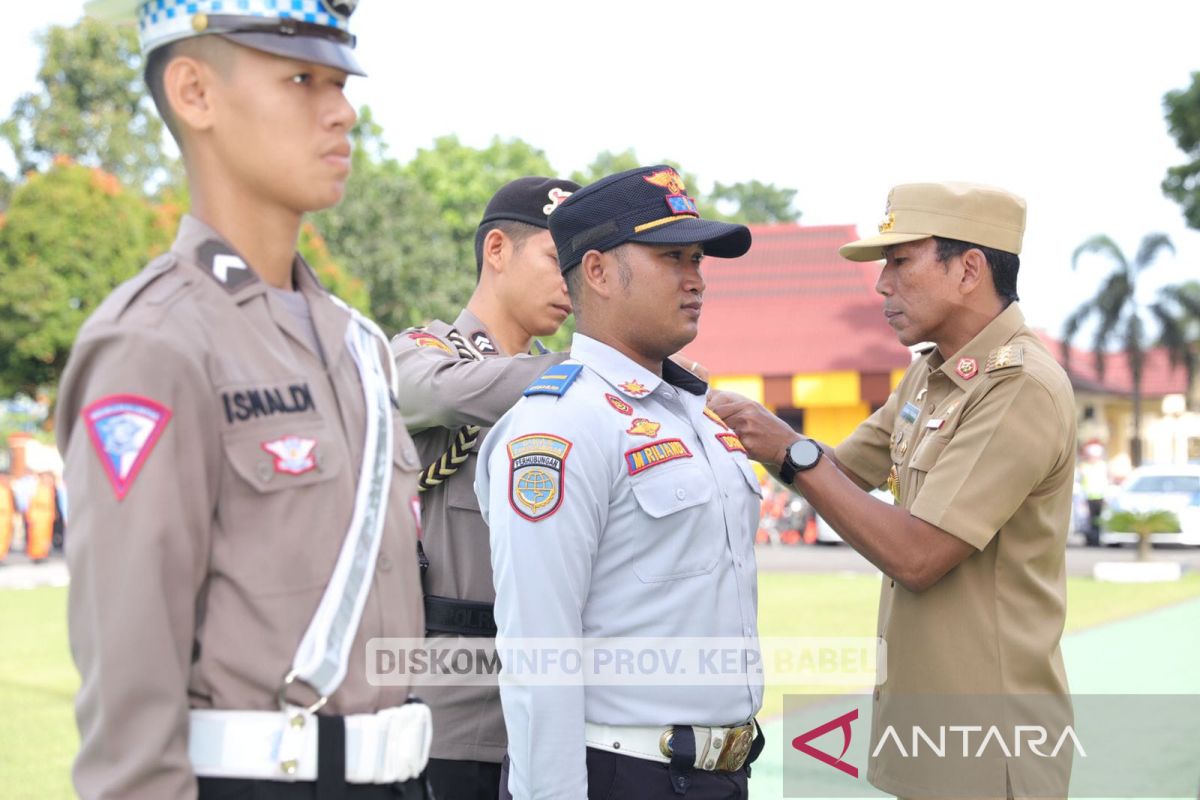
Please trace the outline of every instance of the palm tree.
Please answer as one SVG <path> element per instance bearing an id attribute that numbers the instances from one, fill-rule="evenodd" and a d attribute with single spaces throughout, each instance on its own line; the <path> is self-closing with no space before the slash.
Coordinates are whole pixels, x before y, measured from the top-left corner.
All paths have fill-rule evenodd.
<path id="1" fill-rule="evenodd" d="M 1134 260 L 1130 260 L 1110 237 L 1102 234 L 1091 237 L 1076 248 L 1072 257 L 1072 269 L 1077 267 L 1080 256 L 1093 253 L 1107 256 L 1116 267 L 1103 282 L 1097 294 L 1078 307 L 1064 323 L 1063 358 L 1068 365 L 1071 340 L 1090 318 L 1096 318 L 1092 346 L 1097 374 L 1103 380 L 1105 369 L 1105 354 L 1113 343 L 1119 344 L 1126 357 L 1132 379 L 1133 431 L 1130 444 L 1132 465 L 1139 466 L 1142 458 L 1141 426 L 1143 365 L 1147 346 L 1150 342 L 1145 318 L 1147 313 L 1156 320 L 1160 332 L 1155 343 L 1165 346 L 1171 354 L 1172 361 L 1180 360 L 1187 364 L 1189 350 L 1180 318 L 1163 298 L 1143 308 L 1137 298 L 1138 275 L 1151 265 L 1163 249 L 1174 253 L 1175 249 L 1166 233 L 1151 233 L 1143 237 Z"/>
<path id="2" fill-rule="evenodd" d="M 1114 511 L 1106 522 L 1107 529 L 1111 531 L 1132 532 L 1138 535 L 1137 561 L 1150 561 L 1151 549 L 1151 535 L 1157 533 L 1178 533 L 1180 529 L 1178 518 L 1173 512 L 1161 510 L 1139 512 L 1133 511 Z"/>
<path id="3" fill-rule="evenodd" d="M 1173 367 L 1182 365 L 1187 370 L 1188 384 L 1187 396 L 1189 408 L 1200 407 L 1200 387 L 1197 383 L 1197 378 L 1200 373 L 1200 281 L 1190 281 L 1183 284 L 1165 287 L 1160 292 L 1160 298 L 1156 306 L 1161 306 L 1169 317 L 1177 321 L 1177 325 L 1163 327 L 1162 344 L 1167 347 Z"/>

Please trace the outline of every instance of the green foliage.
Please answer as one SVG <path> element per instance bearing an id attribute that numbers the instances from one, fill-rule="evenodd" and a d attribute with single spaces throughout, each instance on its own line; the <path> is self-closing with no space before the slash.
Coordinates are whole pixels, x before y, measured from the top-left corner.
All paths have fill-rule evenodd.
<path id="1" fill-rule="evenodd" d="M 792 206 L 797 190 L 777 187 L 773 184 L 768 184 L 755 180 L 727 185 L 717 182 L 709 197 L 720 205 L 730 205 L 733 210 L 725 216 L 730 221 L 747 224 L 762 223 L 778 223 L 797 222 L 802 214 Z"/>
<path id="2" fill-rule="evenodd" d="M 1135 257 L 1131 260 L 1110 237 L 1101 234 L 1090 238 L 1077 247 L 1072 257 L 1072 267 L 1076 269 L 1081 255 L 1092 254 L 1105 256 L 1115 268 L 1101 283 L 1096 295 L 1079 306 L 1065 321 L 1063 331 L 1063 358 L 1069 371 L 1070 343 L 1089 320 L 1094 324 L 1092 346 L 1097 374 L 1103 379 L 1105 371 L 1105 354 L 1116 344 L 1125 354 L 1132 378 L 1133 434 L 1131 457 L 1135 467 L 1141 463 L 1141 387 L 1146 348 L 1151 342 L 1149 319 L 1156 320 L 1159 332 L 1156 342 L 1167 348 L 1173 359 L 1187 358 L 1181 319 L 1163 299 L 1144 307 L 1137 299 L 1137 283 L 1139 274 L 1152 265 L 1163 250 L 1174 252 L 1174 246 L 1164 233 L 1152 233 L 1143 237 Z"/>
<path id="3" fill-rule="evenodd" d="M 1177 533 L 1181 530 L 1178 518 L 1175 513 L 1166 510 L 1138 511 L 1121 510 L 1112 512 L 1104 522 L 1106 530 L 1120 532 L 1132 532 L 1139 535 L 1138 560 L 1148 560 L 1150 552 L 1150 535 L 1158 533 Z"/>
<path id="4" fill-rule="evenodd" d="M 570 179 L 584 186 L 609 175 L 635 168 L 641 165 L 633 149 L 629 148 L 621 152 L 601 151 L 585 170 L 577 170 L 570 175 Z"/>
<path id="5" fill-rule="evenodd" d="M 79 326 L 114 286 L 135 274 L 146 262 L 153 221 L 152 211 L 140 196 L 123 188 L 114 175 L 61 158 L 44 174 L 35 174 L 15 190 L 0 231 L 0 320 L 0 397 L 20 391 L 33 396 L 38 388 L 56 384 Z"/>
<path id="6" fill-rule="evenodd" d="M 305 222 L 302 226 L 297 247 L 300 254 L 311 267 L 324 287 L 348 304 L 366 314 L 370 314 L 369 303 L 369 296 L 362 280 L 347 273 L 332 257 L 326 243 L 311 222 Z"/>
<path id="7" fill-rule="evenodd" d="M 524 176 L 539 175 L 552 176 L 556 174 L 542 151 L 518 139 L 505 140 L 495 137 L 486 149 L 476 149 L 460 143 L 455 134 L 436 138 L 432 148 L 419 150 L 413 159 L 402 168 L 403 175 L 427 192 L 436 202 L 441 218 L 448 227 L 456 249 L 458 263 L 475 270 L 474 235 L 487 203 L 499 188 L 510 181 Z"/>
<path id="8" fill-rule="evenodd" d="M 1188 163 L 1169 168 L 1162 184 L 1164 194 L 1181 205 L 1188 225 L 1193 228 L 1200 229 L 1200 71 L 1191 75 L 1191 85 L 1186 89 L 1170 91 L 1164 97 L 1163 103 L 1169 131 L 1179 147 L 1189 159 Z"/>
<path id="9" fill-rule="evenodd" d="M 469 261 L 463 260 L 459 239 L 445 220 L 439 203 L 393 159 L 389 158 L 368 107 L 363 109 L 354 133 L 353 168 L 342 203 L 313 216 L 313 224 L 322 234 L 331 252 L 353 276 L 362 281 L 369 296 L 369 313 L 389 335 L 434 318 L 453 319 L 465 304 L 476 282 L 473 249 Z M 484 201 L 475 213 L 481 215 Z"/>
<path id="10" fill-rule="evenodd" d="M 84 19 L 72 27 L 52 26 L 39 37 L 45 56 L 38 75 L 39 89 L 21 96 L 15 103 L 10 117 L 0 125 L 0 135 L 12 148 L 20 172 L 46 169 L 54 157 L 64 154 L 86 165 L 100 167 L 139 191 L 161 174 L 170 161 L 163 149 L 163 126 L 150 101 L 140 74 L 140 58 L 136 32 L 133 28 Z"/>

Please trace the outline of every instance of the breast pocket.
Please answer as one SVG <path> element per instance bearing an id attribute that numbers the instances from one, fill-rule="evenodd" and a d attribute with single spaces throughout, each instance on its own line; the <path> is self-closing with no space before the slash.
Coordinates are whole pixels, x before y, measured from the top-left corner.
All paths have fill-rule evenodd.
<path id="1" fill-rule="evenodd" d="M 679 579 L 711 573 L 716 565 L 723 542 L 724 523 L 719 509 L 711 508 L 713 488 L 711 478 L 698 468 L 688 463 L 670 468 L 653 469 L 632 479 L 632 492 L 643 515 L 631 533 L 636 546 L 632 570 L 642 582 L 659 582 Z"/>
<path id="2" fill-rule="evenodd" d="M 905 487 L 905 496 L 915 498 L 920 491 L 927 475 L 934 468 L 941 456 L 948 442 L 948 437 L 940 436 L 930 436 L 920 441 L 912 455 L 908 466 L 909 486 Z"/>
<path id="3" fill-rule="evenodd" d="M 217 512 L 222 534 L 214 546 L 214 567 L 238 577 L 238 583 L 254 594 L 284 594 L 322 585 L 328 580 L 346 531 L 354 500 L 353 479 L 347 480 L 345 443 L 321 420 L 302 424 L 276 425 L 229 432 L 222 437 L 227 468 Z"/>

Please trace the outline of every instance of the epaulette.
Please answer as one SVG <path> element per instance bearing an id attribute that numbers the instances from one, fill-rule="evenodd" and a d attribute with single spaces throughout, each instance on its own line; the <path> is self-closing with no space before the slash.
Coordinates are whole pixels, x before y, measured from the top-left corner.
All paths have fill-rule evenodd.
<path id="1" fill-rule="evenodd" d="M 986 374 L 1003 369 L 1022 366 L 1024 359 L 1024 345 L 1003 345 L 990 352 L 987 358 L 984 370 Z"/>
<path id="2" fill-rule="evenodd" d="M 578 364 L 561 364 L 550 368 L 524 390 L 524 396 L 543 394 L 562 396 L 582 371 L 584 365 Z"/>

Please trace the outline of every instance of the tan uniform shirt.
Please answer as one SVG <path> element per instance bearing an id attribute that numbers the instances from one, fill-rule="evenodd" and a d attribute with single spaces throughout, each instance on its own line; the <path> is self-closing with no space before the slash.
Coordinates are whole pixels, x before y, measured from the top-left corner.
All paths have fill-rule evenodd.
<path id="1" fill-rule="evenodd" d="M 957 354 L 943 361 L 936 350 L 916 360 L 886 403 L 835 450 L 840 463 L 871 485 L 883 485 L 894 467 L 898 485 L 898 502 L 917 517 L 965 541 L 978 550 L 923 593 L 912 593 L 884 576 L 877 630 L 887 645 L 886 680 L 876 693 L 875 730 L 887 725 L 889 696 L 923 694 L 1064 694 L 1068 691 L 1060 647 L 1065 615 L 1065 542 L 1069 528 L 1075 457 L 1075 416 L 1073 394 L 1064 371 L 1025 323 L 1020 309 L 1013 303 Z M 911 796 L 936 788 L 922 785 L 913 764 L 882 756 L 871 761 L 869 780 L 884 790 Z M 1004 795 L 1002 782 L 998 792 L 983 786 L 981 795 Z"/>
<path id="2" fill-rule="evenodd" d="M 442 457 L 462 425 L 481 425 L 478 442 L 466 461 L 448 481 L 422 494 L 423 547 L 429 561 L 424 587 L 430 595 L 492 603 L 494 598 L 488 528 L 482 518 L 473 486 L 478 452 L 490 427 L 521 398 L 523 390 L 548 368 L 568 358 L 566 353 L 509 357 L 502 354 L 485 326 L 471 311 L 463 310 L 452 325 L 436 320 L 422 331 L 397 335 L 391 344 L 400 381 L 400 407 L 424 466 Z M 416 691 L 430 705 L 434 718 L 434 737 L 431 754 L 435 758 L 501 762 L 507 743 L 497 687 L 445 687 L 426 685 Z M 481 357 L 480 361 L 461 358 L 446 335 L 454 328 Z"/>
<path id="3" fill-rule="evenodd" d="M 351 518 L 363 447 L 365 403 L 357 368 L 343 340 L 350 316 L 333 302 L 298 257 L 293 278 L 307 299 L 326 362 L 307 343 L 298 323 L 212 229 L 186 216 L 172 250 L 111 294 L 81 330 L 59 391 L 58 434 L 73 511 L 66 553 L 71 575 L 69 623 L 72 652 L 83 679 L 76 706 L 82 746 L 74 768 L 77 791 L 87 798 L 189 798 L 197 792 L 187 753 L 187 708 L 277 709 L 276 694 L 333 570 Z M 378 562 L 344 681 L 322 713 L 368 713 L 405 702 L 409 687 L 368 685 L 365 642 L 372 637 L 413 637 L 424 632 L 411 505 L 419 461 L 397 413 L 394 470 Z M 311 703 L 311 691 L 299 687 L 289 699 Z"/>

